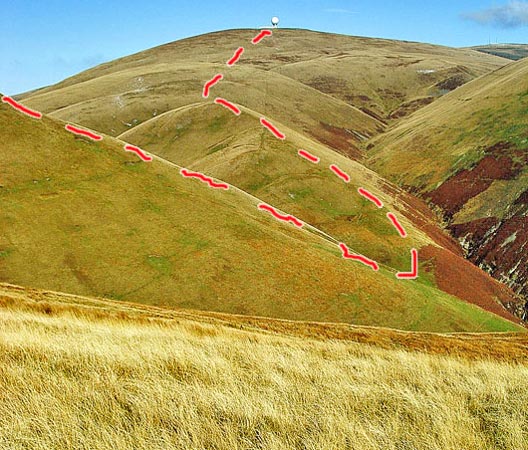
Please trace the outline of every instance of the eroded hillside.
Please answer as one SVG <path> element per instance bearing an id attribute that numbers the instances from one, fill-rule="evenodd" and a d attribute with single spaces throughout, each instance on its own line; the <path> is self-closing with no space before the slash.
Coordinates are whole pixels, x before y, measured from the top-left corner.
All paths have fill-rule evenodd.
<path id="1" fill-rule="evenodd" d="M 369 155 L 371 167 L 427 199 L 440 210 L 451 233 L 461 241 L 470 260 L 526 297 L 528 293 L 528 62 L 523 60 L 505 67 L 466 85 L 416 113 L 406 121 L 372 142 Z M 518 315 L 526 314 L 521 310 Z"/>

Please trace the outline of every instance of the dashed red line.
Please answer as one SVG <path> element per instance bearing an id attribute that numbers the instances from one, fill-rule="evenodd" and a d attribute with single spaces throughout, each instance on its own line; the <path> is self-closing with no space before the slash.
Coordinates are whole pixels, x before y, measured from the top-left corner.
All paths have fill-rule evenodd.
<path id="1" fill-rule="evenodd" d="M 400 223 L 397 218 L 393 213 L 389 212 L 388 214 L 387 212 L 387 216 L 397 230 L 401 237 L 403 238 L 407 237 L 407 233 L 403 226 Z"/>
<path id="2" fill-rule="evenodd" d="M 65 129 L 75 134 L 87 137 L 93 140 L 98 141 L 103 139 L 102 136 L 96 134 L 90 131 L 79 128 L 69 124 L 65 125 Z"/>
<path id="3" fill-rule="evenodd" d="M 335 174 L 346 182 L 350 182 L 350 176 L 343 171 L 337 166 L 335 165 L 331 165 L 330 168 Z"/>
<path id="4" fill-rule="evenodd" d="M 241 111 L 237 106 L 230 102 L 222 98 L 216 98 L 214 102 L 220 105 L 225 107 L 230 110 L 236 115 L 240 115 Z"/>
<path id="5" fill-rule="evenodd" d="M 402 279 L 414 279 L 418 278 L 418 252 L 416 249 L 412 249 L 411 252 L 411 263 L 412 267 L 411 272 L 398 272 L 396 275 L 397 278 Z"/>
<path id="6" fill-rule="evenodd" d="M 364 256 L 350 253 L 349 249 L 348 248 L 344 243 L 340 243 L 339 246 L 341 249 L 343 253 L 343 258 L 348 259 L 355 260 L 360 262 L 370 267 L 375 271 L 379 271 L 379 265 L 374 261 Z"/>
<path id="7" fill-rule="evenodd" d="M 359 254 L 353 254 L 344 243 L 340 243 L 339 246 L 343 253 L 343 258 L 357 261 L 371 268 L 375 271 L 379 271 L 379 266 L 377 262 Z M 299 227 L 303 227 L 304 223 L 292 215 L 286 215 L 279 213 L 275 208 L 263 203 L 259 203 L 258 208 L 270 213 L 277 219 L 286 222 L 290 222 Z M 185 177 L 192 177 L 197 178 L 215 188 L 227 189 L 230 187 L 225 183 L 216 183 L 209 177 L 197 172 L 191 172 L 181 168 L 181 174 Z M 398 272 L 396 276 L 401 279 L 413 279 L 418 277 L 418 253 L 416 249 L 411 249 L 412 264 L 412 268 L 411 272 Z M 271 122 L 262 117 L 259 122 L 272 133 L 276 138 L 284 140 L 286 136 L 275 127 Z M 223 79 L 223 74 L 218 74 L 209 81 L 205 83 L 202 94 L 205 99 L 209 96 L 210 90 L 213 86 Z M 383 208 L 383 202 L 377 197 L 365 189 L 359 188 L 358 190 L 359 194 L 371 201 L 379 208 Z M 222 98 L 217 97 L 214 102 L 229 109 L 236 115 L 240 115 L 241 111 L 236 105 Z M 387 216 L 399 233 L 401 237 L 406 237 L 407 233 L 394 214 L 388 212 Z M 337 176 L 346 182 L 350 182 L 351 177 L 336 165 L 331 165 L 330 168 Z M 227 60 L 227 66 L 232 66 L 238 62 L 244 52 L 244 47 L 239 47 L 235 52 L 231 59 Z M 298 150 L 298 155 L 313 163 L 320 163 L 320 158 L 304 150 Z M 252 44 L 257 44 L 262 41 L 265 37 L 273 35 L 270 30 L 263 30 L 251 40 Z"/>
<path id="8" fill-rule="evenodd" d="M 360 195 L 373 202 L 378 208 L 382 208 L 383 206 L 383 202 L 377 197 L 368 191 L 363 188 L 359 188 L 358 191 Z"/>
<path id="9" fill-rule="evenodd" d="M 209 81 L 205 83 L 203 91 L 203 94 L 202 94 L 204 98 L 208 98 L 210 90 L 213 86 L 223 79 L 223 75 L 222 74 L 218 74 L 215 76 Z"/>
<path id="10" fill-rule="evenodd" d="M 143 161 L 148 162 L 152 161 L 153 159 L 152 157 L 144 153 L 142 150 L 135 146 L 128 144 L 127 143 L 124 147 L 126 151 L 134 152 L 136 154 L 140 157 Z"/>
<path id="11" fill-rule="evenodd" d="M 304 150 L 299 150 L 298 153 L 300 156 L 314 163 L 319 163 L 320 159 L 319 158 Z"/>
<path id="12" fill-rule="evenodd" d="M 228 66 L 232 66 L 239 61 L 239 60 L 244 52 L 244 48 L 243 47 L 239 47 L 235 52 L 233 56 L 227 63 Z"/>
<path id="13" fill-rule="evenodd" d="M 227 190 L 229 189 L 229 185 L 225 183 L 220 183 L 214 182 L 212 178 L 204 175 L 204 174 L 196 172 L 191 172 L 187 170 L 182 168 L 180 172 L 182 176 L 189 178 L 196 178 L 206 183 L 211 187 L 217 189 L 222 189 Z"/>
<path id="14" fill-rule="evenodd" d="M 284 140 L 286 136 L 282 133 L 271 123 L 264 118 L 260 119 L 261 124 L 269 130 L 273 135 L 279 139 Z"/>
<path id="15" fill-rule="evenodd" d="M 15 101 L 15 100 L 8 96 L 3 96 L 2 98 L 2 102 L 7 103 L 16 109 L 31 117 L 41 119 L 42 117 L 42 113 L 30 109 Z"/>
<path id="16" fill-rule="evenodd" d="M 252 44 L 257 44 L 263 39 L 268 36 L 271 36 L 272 34 L 273 33 L 269 30 L 263 30 L 256 36 L 252 39 Z"/>
<path id="17" fill-rule="evenodd" d="M 300 220 L 293 216 L 289 215 L 283 215 L 279 213 L 278 213 L 276 209 L 266 204 L 262 203 L 261 202 L 258 206 L 259 209 L 264 210 L 270 212 L 273 216 L 279 220 L 292 223 L 296 226 L 300 228 L 304 225 Z"/>

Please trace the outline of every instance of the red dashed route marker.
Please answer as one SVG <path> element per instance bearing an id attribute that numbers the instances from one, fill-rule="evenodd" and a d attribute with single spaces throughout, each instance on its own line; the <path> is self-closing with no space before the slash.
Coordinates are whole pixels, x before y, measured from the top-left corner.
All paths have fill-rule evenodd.
<path id="1" fill-rule="evenodd" d="M 205 83 L 203 91 L 203 94 L 202 94 L 204 98 L 208 98 L 211 87 L 212 87 L 224 78 L 222 74 L 218 74 L 209 81 Z"/>
<path id="2" fill-rule="evenodd" d="M 230 102 L 222 98 L 216 98 L 214 102 L 220 105 L 225 107 L 231 111 L 237 116 L 241 114 L 241 111 L 237 106 Z"/>
<path id="3" fill-rule="evenodd" d="M 264 210 L 271 213 L 273 216 L 279 220 L 292 223 L 297 227 L 301 228 L 304 224 L 300 220 L 293 216 L 289 215 L 283 215 L 279 213 L 278 213 L 276 209 L 266 204 L 262 203 L 261 202 L 258 206 L 259 209 Z"/>
<path id="4" fill-rule="evenodd" d="M 143 161 L 148 162 L 152 161 L 153 159 L 152 157 L 144 153 L 142 150 L 135 146 L 128 144 L 127 143 L 124 147 L 125 150 L 128 151 L 132 152 L 138 155 Z"/>
<path id="5" fill-rule="evenodd" d="M 286 138 L 285 134 L 281 133 L 273 124 L 264 118 L 261 118 L 260 121 L 261 124 L 270 131 L 273 135 L 279 139 L 283 140 Z"/>
<path id="6" fill-rule="evenodd" d="M 15 100 L 8 96 L 3 96 L 2 98 L 2 102 L 7 103 L 14 108 L 27 115 L 34 118 L 41 119 L 42 117 L 42 113 L 30 109 L 26 107 L 15 101 Z"/>
<path id="7" fill-rule="evenodd" d="M 370 267 L 375 271 L 379 271 L 379 265 L 374 261 L 361 255 L 351 253 L 345 244 L 341 243 L 339 245 L 343 253 L 343 258 L 358 261 Z M 297 227 L 302 228 L 304 223 L 294 216 L 281 214 L 274 208 L 261 202 L 257 208 L 269 212 L 279 220 L 292 223 Z M 197 172 L 191 172 L 181 168 L 181 173 L 184 177 L 197 178 L 206 183 L 211 187 L 218 189 L 229 189 L 229 185 L 225 183 L 217 183 L 211 178 Z M 418 252 L 414 247 L 411 251 L 411 272 L 397 272 L 396 277 L 400 279 L 416 279 L 418 275 Z M 2 102 L 7 103 L 14 108 L 31 117 L 41 119 L 42 113 L 29 109 L 7 96 L 2 96 Z M 65 129 L 75 134 L 87 137 L 96 141 L 103 140 L 102 136 L 96 134 L 90 131 L 67 124 Z M 134 152 L 144 161 L 153 161 L 152 157 L 146 154 L 141 149 L 127 143 L 124 147 L 126 151 Z M 278 130 L 275 126 L 262 117 L 260 123 L 279 139 L 285 139 L 285 135 Z M 210 88 L 223 79 L 223 74 L 218 74 L 212 79 L 204 84 L 203 95 L 204 99 L 209 96 Z M 407 233 L 394 214 L 389 212 L 387 216 L 399 233 L 401 237 L 405 238 Z M 363 188 L 359 188 L 358 193 L 374 203 L 379 208 L 383 207 L 383 203 L 375 196 Z M 241 113 L 239 108 L 227 100 L 220 98 L 216 98 L 215 103 L 227 108 L 237 115 Z M 335 165 L 331 165 L 330 169 L 339 177 L 348 183 L 351 177 Z M 314 163 L 319 163 L 319 158 L 304 150 L 299 150 L 298 155 Z M 244 51 L 244 47 L 239 47 L 232 58 L 226 64 L 231 66 L 238 62 Z M 257 44 L 267 36 L 271 36 L 272 32 L 268 30 L 263 30 L 252 40 L 252 44 Z"/>
<path id="8" fill-rule="evenodd" d="M 414 279 L 418 278 L 418 252 L 416 249 L 412 249 L 411 252 L 411 265 L 412 267 L 411 272 L 399 272 L 396 274 L 397 278 L 402 279 Z"/>
<path id="9" fill-rule="evenodd" d="M 217 189 L 222 189 L 227 190 L 229 189 L 229 185 L 225 183 L 218 183 L 214 182 L 212 178 L 208 177 L 201 173 L 195 172 L 191 172 L 183 168 L 182 168 L 180 172 L 182 176 L 189 178 L 196 178 L 206 183 L 211 187 Z"/>
<path id="10" fill-rule="evenodd" d="M 350 176 L 343 171 L 337 166 L 335 165 L 331 165 L 330 168 L 339 178 L 343 179 L 346 183 L 350 182 Z"/>
<path id="11" fill-rule="evenodd" d="M 102 136 L 96 134 L 90 131 L 73 126 L 74 125 L 66 124 L 65 129 L 74 134 L 90 138 L 91 139 L 97 141 L 103 140 Z"/>
<path id="12" fill-rule="evenodd" d="M 388 214 L 387 212 L 387 216 L 392 223 L 394 227 L 395 227 L 402 238 L 406 238 L 407 236 L 406 230 L 404 228 L 400 223 L 397 218 L 393 213 L 389 212 Z"/>
<path id="13" fill-rule="evenodd" d="M 374 195 L 365 189 L 363 188 L 359 188 L 358 191 L 360 195 L 373 202 L 378 208 L 382 208 L 383 206 L 383 202 L 378 198 Z"/>
<path id="14" fill-rule="evenodd" d="M 320 159 L 319 158 L 304 150 L 299 150 L 298 153 L 298 155 L 306 159 L 311 162 L 315 163 L 319 163 Z"/>
<path id="15" fill-rule="evenodd" d="M 235 52 L 233 56 L 227 63 L 228 66 L 232 66 L 239 61 L 239 60 L 244 52 L 244 48 L 243 47 L 239 47 Z"/>
<path id="16" fill-rule="evenodd" d="M 340 243 L 339 246 L 341 249 L 343 253 L 343 258 L 348 259 L 350 259 L 358 261 L 370 267 L 375 271 L 379 271 L 379 265 L 374 261 L 364 256 L 350 253 L 349 249 L 348 248 L 344 243 Z"/>
<path id="17" fill-rule="evenodd" d="M 262 30 L 257 36 L 252 39 L 252 44 L 257 44 L 263 39 L 268 36 L 271 36 L 272 34 L 273 33 L 269 30 Z"/>
<path id="18" fill-rule="evenodd" d="M 343 258 L 358 261 L 371 268 L 375 271 L 379 271 L 379 266 L 377 262 L 359 254 L 352 254 L 344 243 L 340 243 L 339 246 L 343 253 Z M 294 216 L 280 214 L 275 208 L 263 203 L 259 203 L 258 208 L 270 213 L 277 219 L 285 222 L 289 222 L 300 228 L 305 224 Z M 181 168 L 181 174 L 185 177 L 192 177 L 197 178 L 214 188 L 223 189 L 227 189 L 230 187 L 225 183 L 216 183 L 209 177 L 197 172 L 191 172 Z M 400 279 L 414 279 L 418 277 L 418 253 L 416 249 L 411 249 L 412 263 L 412 268 L 411 272 L 398 272 L 396 276 Z M 285 134 L 281 133 L 273 124 L 264 118 L 260 118 L 260 123 L 272 133 L 277 138 L 283 140 L 286 138 Z M 377 197 L 362 187 L 358 189 L 359 194 L 375 204 L 379 208 L 383 208 L 383 202 Z M 241 115 L 241 110 L 234 104 L 222 98 L 216 97 L 214 103 L 225 107 L 237 115 Z M 218 74 L 209 81 L 205 83 L 202 94 L 205 99 L 209 96 L 210 90 L 213 86 L 223 79 L 223 75 Z M 389 212 L 387 216 L 397 230 L 401 237 L 405 238 L 407 233 L 394 214 Z M 329 167 L 339 178 L 348 183 L 350 182 L 350 176 L 334 164 Z M 244 47 L 239 47 L 235 52 L 231 59 L 227 60 L 227 66 L 232 66 L 238 62 L 244 52 Z M 299 150 L 298 155 L 313 163 L 319 163 L 320 159 L 316 156 L 304 150 Z M 251 40 L 252 44 L 257 44 L 266 37 L 272 35 L 271 30 L 263 30 Z"/>

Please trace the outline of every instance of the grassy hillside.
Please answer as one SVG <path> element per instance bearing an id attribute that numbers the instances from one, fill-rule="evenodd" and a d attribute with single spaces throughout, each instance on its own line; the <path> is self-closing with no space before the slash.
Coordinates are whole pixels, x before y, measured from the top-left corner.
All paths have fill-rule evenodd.
<path id="1" fill-rule="evenodd" d="M 0 150 L 6 169 L 2 174 L 0 195 L 2 203 L 0 249 L 0 279 L 15 283 L 76 293 L 101 295 L 153 304 L 296 319 L 351 322 L 408 329 L 439 330 L 512 330 L 516 326 L 439 291 L 425 275 L 417 283 L 396 280 L 394 268 L 384 264 L 378 274 L 360 264 L 344 260 L 335 242 L 308 226 L 300 230 L 276 220 L 256 208 L 259 200 L 233 187 L 228 191 L 213 190 L 199 181 L 182 178 L 177 167 L 158 159 L 147 165 L 123 150 L 122 143 L 108 138 L 98 142 L 90 142 L 66 132 L 62 124 L 46 117 L 39 121 L 23 116 L 4 104 L 0 105 Z"/>
<path id="2" fill-rule="evenodd" d="M 526 296 L 528 277 L 526 259 L 526 247 L 528 240 L 527 208 L 528 172 L 528 61 L 522 60 L 472 82 L 423 109 L 370 144 L 370 165 L 376 170 L 397 182 L 421 193 L 442 211 L 454 234 L 461 239 L 473 261 Z"/>
<path id="3" fill-rule="evenodd" d="M 406 334 L 407 343 L 425 347 L 439 341 L 442 355 L 409 350 L 406 345 L 385 349 L 377 345 L 304 337 L 239 325 L 237 317 L 210 318 L 191 313 L 169 311 L 60 294 L 30 291 L 0 284 L 0 447 L 14 449 L 42 449 L 85 448 L 114 449 L 143 448 L 155 449 L 198 448 L 237 449 L 247 448 L 288 449 L 315 448 L 338 449 L 424 448 L 443 450 L 520 450 L 528 447 L 526 402 L 528 381 L 526 335 L 505 337 L 501 335 L 473 336 Z M 482 352 L 480 357 L 447 355 L 457 341 L 471 343 Z M 399 336 L 390 330 L 355 329 L 348 334 L 359 336 Z M 506 339 L 511 339 L 506 349 L 519 350 L 512 362 L 508 351 L 492 353 Z M 284 324 L 283 329 L 309 328 L 311 324 Z"/>
<path id="4" fill-rule="evenodd" d="M 222 85 L 230 87 L 230 100 L 273 117 L 300 132 L 307 132 L 324 143 L 341 134 L 340 150 L 349 152 L 357 148 L 362 137 L 370 137 L 384 130 L 384 121 L 403 116 L 461 84 L 504 65 L 506 60 L 478 52 L 416 43 L 354 37 L 300 30 L 280 29 L 256 46 L 249 44 L 256 30 L 233 30 L 208 34 L 178 41 L 98 66 L 50 87 L 31 93 L 25 100 L 29 105 L 58 118 L 76 121 L 114 136 L 155 116 L 203 100 L 200 95 L 203 83 L 219 71 L 227 77 Z M 240 45 L 247 50 L 235 68 L 227 68 L 225 63 Z"/>
<path id="5" fill-rule="evenodd" d="M 516 299 L 485 276 L 468 277 L 469 267 L 449 252 L 461 252 L 437 227 L 425 207 L 359 164 L 337 155 L 335 151 L 353 158 L 360 158 L 359 143 L 385 129 L 384 120 L 376 117 L 429 90 L 436 96 L 452 83 L 453 73 L 464 72 L 464 81 L 504 65 L 503 60 L 474 52 L 414 43 L 358 38 L 297 30 L 279 30 L 256 46 L 249 44 L 255 30 L 232 30 L 179 41 L 96 67 L 56 85 L 33 93 L 25 99 L 28 105 L 42 109 L 55 117 L 71 119 L 139 145 L 175 163 L 211 174 L 291 213 L 374 259 L 395 268 L 408 267 L 410 247 L 427 248 L 422 266 L 428 270 L 432 283 L 449 293 L 499 314 L 504 312 L 497 302 L 515 305 Z M 355 193 L 359 186 L 372 190 L 382 197 L 387 207 L 401 215 L 410 237 L 402 241 L 385 217 L 386 209 L 379 211 Z M 243 108 L 243 115 L 238 118 L 201 96 L 203 83 L 219 71 L 226 77 L 211 93 L 235 102 Z M 341 79 L 334 82 L 339 89 L 333 92 L 305 78 L 306 74 L 324 70 Z M 278 142 L 259 125 L 259 116 L 269 117 L 287 133 L 286 142 Z M 375 98 L 379 114 L 361 111 L 363 100 L 342 97 L 350 90 L 361 96 L 362 92 Z M 323 161 L 315 167 L 295 155 L 299 147 L 316 153 Z M 338 163 L 353 179 L 346 186 L 328 170 L 328 165 Z M 229 68 L 224 64 L 241 44 L 247 49 L 236 67 Z M 455 266 L 461 288 L 454 287 L 442 267 Z M 352 75 L 362 78 L 345 87 Z M 396 86 L 406 91 L 394 97 Z M 463 286 L 485 286 L 477 291 Z M 435 82 L 446 84 L 443 88 L 434 87 Z"/>

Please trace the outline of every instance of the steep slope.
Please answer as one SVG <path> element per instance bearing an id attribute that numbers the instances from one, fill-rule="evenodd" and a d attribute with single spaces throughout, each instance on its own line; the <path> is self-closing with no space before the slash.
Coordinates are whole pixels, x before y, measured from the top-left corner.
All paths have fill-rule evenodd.
<path id="1" fill-rule="evenodd" d="M 510 292 L 463 262 L 459 248 L 441 232 L 426 208 L 415 199 L 388 183 L 362 165 L 335 154 L 332 150 L 303 137 L 281 125 L 288 138 L 285 142 L 279 142 L 261 127 L 254 112 L 244 109 L 244 114 L 237 118 L 215 105 L 202 105 L 168 113 L 153 119 L 122 135 L 124 139 L 144 147 L 169 160 L 228 181 L 308 222 L 364 254 L 393 267 L 407 267 L 410 247 L 420 248 L 422 275 L 429 274 L 433 282 L 446 292 L 496 312 L 496 308 L 500 302 L 515 309 L 519 303 Z M 386 218 L 386 210 L 396 211 L 405 219 L 405 226 L 409 235 L 407 239 L 401 239 Z M 357 194 L 358 187 L 363 187 L 377 194 L 384 201 L 383 213 Z M 297 156 L 297 148 L 306 148 L 322 159 L 317 165 L 310 164 Z M 337 163 L 350 177 L 350 183 L 345 184 L 327 169 L 331 163 Z"/>
<path id="2" fill-rule="evenodd" d="M 21 448 L 52 449 L 75 448 L 224 449 L 253 448 L 282 449 L 319 448 L 426 448 L 438 450 L 516 450 L 526 448 L 528 437 L 526 428 L 528 392 L 525 388 L 528 371 L 527 334 L 440 335 L 338 325 L 269 320 L 222 315 L 205 315 L 190 311 L 178 311 L 28 289 L 0 284 L 0 448 Z M 319 334 L 326 330 L 331 338 L 332 331 L 346 335 L 339 341 Z"/>
<path id="3" fill-rule="evenodd" d="M 473 262 L 524 295 L 528 294 L 528 60 L 522 60 L 472 82 L 416 113 L 406 121 L 370 143 L 370 165 L 382 174 L 420 194 L 440 209 L 453 235 L 459 238 Z"/>
<path id="4" fill-rule="evenodd" d="M 102 295 L 154 304 L 287 318 L 388 325 L 395 328 L 446 330 L 515 330 L 515 325 L 439 291 L 427 282 L 407 283 L 396 279 L 392 268 L 385 266 L 377 273 L 360 264 L 342 259 L 337 245 L 308 226 L 300 230 L 276 220 L 255 208 L 259 200 L 234 188 L 224 191 L 214 190 L 196 180 L 185 179 L 174 166 L 157 159 L 147 165 L 124 152 L 121 142 L 107 138 L 99 142 L 89 142 L 68 133 L 62 124 L 46 117 L 41 120 L 31 119 L 2 104 L 0 108 L 0 153 L 6 169 L 1 173 L 0 260 L 0 278 L 6 281 L 76 293 Z"/>

